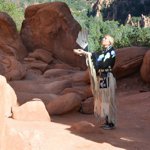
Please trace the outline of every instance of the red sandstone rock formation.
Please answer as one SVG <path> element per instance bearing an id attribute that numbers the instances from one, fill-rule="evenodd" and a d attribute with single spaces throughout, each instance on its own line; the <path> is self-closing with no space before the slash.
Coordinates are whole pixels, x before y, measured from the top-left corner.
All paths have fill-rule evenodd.
<path id="1" fill-rule="evenodd" d="M 3 55 L 3 54 L 1 55 L 0 53 L 0 71 L 1 75 L 4 75 L 7 79 L 8 80 L 18 80 L 23 78 L 26 74 L 26 70 L 25 66 L 22 65 L 21 62 L 17 61 L 17 59 L 13 56 Z"/>
<path id="2" fill-rule="evenodd" d="M 13 89 L 7 82 L 5 77 L 0 75 L 0 101 L 4 102 L 2 104 L 2 105 L 4 112 L 3 112 L 5 117 L 11 117 L 12 115 L 12 107 L 14 106 L 18 106 L 17 102 L 17 98 L 15 93 Z"/>
<path id="3" fill-rule="evenodd" d="M 12 111 L 13 113 L 12 118 L 17 120 L 28 121 L 45 121 L 49 122 L 50 121 L 50 117 L 46 109 L 44 104 L 40 99 L 36 98 L 35 98 L 31 101 L 27 102 L 24 104 L 18 107 L 13 107 Z"/>
<path id="4" fill-rule="evenodd" d="M 150 83 L 150 50 L 148 50 L 145 55 L 143 61 L 140 71 L 142 79 L 146 82 Z"/>
<path id="5" fill-rule="evenodd" d="M 15 47 L 14 49 L 7 46 L 7 42 L 15 45 L 14 38 L 13 36 L 5 39 L 3 37 L 2 41 L 6 42 L 6 47 L 0 51 L 0 73 L 2 73 L 10 80 L 20 79 L 25 76 L 24 81 L 9 81 L 16 92 L 15 96 L 13 89 L 7 84 L 5 77 L 0 76 L 0 135 L 0 147 L 3 150 L 11 150 L 9 149 L 19 150 L 23 148 L 28 149 L 49 149 L 54 147 L 57 149 L 56 143 L 58 143 L 58 136 L 61 141 L 65 137 L 66 133 L 62 134 L 58 128 L 56 128 L 54 124 L 50 127 L 50 123 L 42 123 L 43 120 L 50 121 L 47 111 L 51 114 L 55 115 L 67 113 L 71 111 L 78 111 L 81 105 L 84 113 L 93 113 L 93 100 L 90 88 L 88 71 L 82 71 L 78 68 L 74 68 L 63 63 L 65 62 L 69 62 L 69 64 L 76 63 L 77 59 L 81 60 L 79 56 L 75 57 L 72 51 L 73 44 L 76 45 L 75 40 L 76 35 L 79 28 L 76 31 L 74 26 L 78 27 L 77 23 L 73 20 L 67 7 L 62 3 L 45 4 L 28 7 L 26 11 L 26 19 L 24 22 L 24 27 L 22 29 L 22 37 L 30 43 L 26 45 L 31 48 L 34 47 L 33 52 L 29 53 L 28 57 L 26 57 L 24 62 L 28 70 L 26 76 L 21 63 L 16 59 L 21 60 L 26 54 L 21 52 Z M 132 48 L 125 48 L 117 50 L 117 58 L 114 70 L 115 73 L 118 78 L 125 77 L 136 71 L 141 67 L 141 74 L 144 81 L 149 82 L 150 80 L 148 76 L 150 72 L 149 65 L 149 50 L 146 54 L 147 48 L 130 47 Z M 101 133 L 100 128 L 96 129 L 94 124 L 86 121 L 82 121 L 72 125 L 71 130 L 75 132 L 97 134 Z M 149 97 L 149 93 L 141 95 L 135 95 L 132 99 L 129 95 L 126 99 L 120 98 L 124 104 L 122 105 L 121 114 L 126 114 L 122 110 L 124 109 L 126 104 L 129 103 L 132 108 L 132 114 L 141 113 L 141 111 L 134 110 L 132 104 L 143 104 L 143 97 L 146 101 Z M 45 107 L 42 102 L 30 101 L 34 98 L 39 98 L 44 102 Z M 68 145 L 68 141 L 69 137 L 67 136 L 66 140 L 64 140 L 62 145 Z M 149 107 L 146 105 L 143 113 L 145 115 Z M 52 13 L 59 16 L 56 20 L 50 13 Z M 18 108 L 16 101 L 16 95 L 18 100 L 20 106 Z M 13 119 L 5 119 L 12 115 L 13 112 Z M 56 57 L 64 61 L 62 62 L 54 59 Z M 40 120 L 40 122 L 30 122 L 29 120 L 35 121 Z M 42 17 L 48 17 L 50 21 L 44 18 Z M 63 41 L 66 37 L 69 41 Z M 49 43 L 50 38 L 52 42 L 56 43 Z M 129 118 L 126 115 L 124 120 Z M 6 31 L 11 31 L 8 27 Z M 143 56 L 145 58 L 142 65 Z M 137 125 L 137 120 L 133 126 Z M 55 145 L 51 145 L 53 140 Z M 146 120 L 145 116 L 141 119 Z M 40 41 L 40 36 L 42 36 L 42 40 Z M 39 45 L 44 45 L 44 47 L 40 47 Z M 18 120 L 27 120 L 25 121 L 16 121 Z M 80 61 L 79 61 L 77 66 L 80 65 Z M 50 49 L 51 44 L 53 49 Z M 117 138 L 120 139 L 120 134 Z M 139 98 L 138 101 L 135 97 Z M 125 108 L 129 111 L 128 107 Z M 3 35 L 1 31 L 0 35 Z M 137 84 L 140 81 L 136 81 Z M 125 86 L 122 83 L 121 86 Z M 5 28 L 2 26 L 4 31 Z M 67 131 L 66 128 L 63 130 Z M 64 11 L 64 13 L 59 11 Z M 46 106 L 47 112 L 45 109 Z"/>
<path id="6" fill-rule="evenodd" d="M 139 47 L 129 47 L 125 48 L 122 48 L 117 50 L 116 53 L 117 53 L 116 60 L 114 68 L 114 72 L 116 77 L 119 78 L 128 76 L 133 73 L 134 73 L 139 70 L 142 64 L 143 59 L 145 54 L 148 49 L 149 48 Z"/>
<path id="7" fill-rule="evenodd" d="M 47 50 L 47 51 L 52 53 L 53 56 L 57 58 L 69 64 L 69 65 L 78 66 L 85 68 L 85 62 L 84 58 L 79 57 L 73 53 L 73 49 L 77 47 L 76 40 L 78 33 L 81 28 L 79 24 L 74 19 L 68 7 L 65 3 L 59 2 L 50 2 L 52 3 L 47 3 L 30 6 L 26 8 L 25 13 L 25 19 L 23 22 L 21 32 L 21 36 L 23 40 L 23 42 L 29 51 L 33 51 L 37 49 L 42 49 Z"/>
<path id="8" fill-rule="evenodd" d="M 0 32 L 0 54 L 4 54 L 5 56 L 5 54 L 10 56 L 14 56 L 17 60 L 22 60 L 27 54 L 27 52 L 23 44 L 17 31 L 15 22 L 13 20 L 7 13 L 1 12 L 0 15 L 0 27 L 1 25 Z"/>
<path id="9" fill-rule="evenodd" d="M 0 15 L 0 73 L 5 76 L 8 80 L 20 79 L 24 77 L 26 72 L 25 68 L 22 65 L 19 61 L 23 60 L 23 59 L 27 54 L 27 52 L 23 44 L 17 31 L 16 26 L 14 22 L 10 16 L 8 14 L 4 13 L 1 12 Z"/>

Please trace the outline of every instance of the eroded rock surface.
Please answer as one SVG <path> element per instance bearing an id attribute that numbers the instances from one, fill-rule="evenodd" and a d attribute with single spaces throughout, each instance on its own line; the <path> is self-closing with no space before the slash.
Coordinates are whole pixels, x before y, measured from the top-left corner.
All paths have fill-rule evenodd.
<path id="1" fill-rule="evenodd" d="M 57 58 L 69 64 L 74 66 L 78 66 L 82 68 L 85 68 L 85 61 L 83 57 L 82 58 L 73 53 L 73 49 L 77 47 L 79 47 L 76 42 L 76 39 L 78 35 L 78 33 L 81 28 L 77 21 L 74 19 L 68 7 L 65 3 L 59 2 L 50 2 L 52 3 L 47 3 L 35 5 L 30 6 L 26 8 L 25 13 L 25 19 L 22 26 L 21 32 L 21 36 L 25 45 L 29 51 L 34 51 L 37 49 L 44 49 L 51 53 Z"/>

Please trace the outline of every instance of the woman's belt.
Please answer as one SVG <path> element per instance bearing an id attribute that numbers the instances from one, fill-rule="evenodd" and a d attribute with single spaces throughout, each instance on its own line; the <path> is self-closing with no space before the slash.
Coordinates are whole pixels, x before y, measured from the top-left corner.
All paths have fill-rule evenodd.
<path id="1" fill-rule="evenodd" d="M 100 72 L 111 72 L 113 70 L 111 68 L 108 68 L 104 69 L 99 69 Z"/>

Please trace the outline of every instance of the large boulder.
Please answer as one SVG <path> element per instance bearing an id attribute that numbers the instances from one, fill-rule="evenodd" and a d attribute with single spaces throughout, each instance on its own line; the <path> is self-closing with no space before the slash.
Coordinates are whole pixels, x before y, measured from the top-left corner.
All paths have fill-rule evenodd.
<path id="1" fill-rule="evenodd" d="M 16 26 L 14 22 L 10 16 L 8 14 L 1 12 L 0 15 L 0 74 L 5 76 L 7 79 L 8 80 L 14 80 L 23 78 L 26 72 L 25 68 L 21 64 L 19 61 L 23 60 L 23 59 L 27 54 L 27 52 L 25 48 L 17 31 Z"/>
<path id="2" fill-rule="evenodd" d="M 79 66 L 83 68 L 87 68 L 85 66 L 85 61 L 84 57 L 80 57 L 73 53 L 73 49 L 79 47 L 76 42 L 76 39 L 78 35 L 78 33 L 81 28 L 79 24 L 73 17 L 68 7 L 65 3 L 61 2 L 48 2 L 50 3 L 39 4 L 30 6 L 26 8 L 25 13 L 25 19 L 23 22 L 21 30 L 21 35 L 23 42 L 29 51 L 33 51 L 37 49 L 44 49 L 50 52 L 57 58 L 71 65 L 75 66 Z"/>
<path id="3" fill-rule="evenodd" d="M 48 121 L 48 122 L 50 121 L 50 117 L 46 109 L 44 104 L 40 99 L 36 98 L 35 97 L 32 101 L 28 102 L 27 102 L 24 104 L 18 107 L 13 107 L 12 110 L 13 115 L 12 116 L 13 119 L 27 121 Z"/>
<path id="4" fill-rule="evenodd" d="M 59 96 L 51 101 L 46 105 L 46 107 L 50 115 L 58 115 L 67 113 L 74 110 L 79 109 L 81 101 L 82 101 L 82 97 L 79 94 L 75 93 L 69 93 Z"/>
<path id="5" fill-rule="evenodd" d="M 150 83 L 150 50 L 148 51 L 147 51 L 144 57 L 140 72 L 141 74 L 142 79 L 146 82 Z"/>
<path id="6" fill-rule="evenodd" d="M 0 75 L 0 100 L 2 104 L 1 107 L 3 107 L 2 109 L 4 112 L 4 116 L 7 117 L 11 117 L 12 115 L 12 107 L 15 106 L 17 107 L 18 106 L 17 102 L 17 98 L 15 93 L 13 89 L 7 82 L 5 77 Z"/>
<path id="7" fill-rule="evenodd" d="M 27 55 L 27 52 L 21 40 L 20 36 L 17 31 L 16 25 L 12 18 L 6 13 L 2 12 L 0 12 L 0 54 L 12 56 L 15 56 L 16 59 L 21 60 Z"/>
<path id="8" fill-rule="evenodd" d="M 0 55 L 0 74 L 6 77 L 8 81 L 9 80 L 18 80 L 24 78 L 26 74 L 26 67 L 19 62 L 14 56 L 2 55 Z"/>
<path id="9" fill-rule="evenodd" d="M 13 116 L 12 115 L 12 107 L 16 106 L 16 107 L 18 106 L 17 102 L 17 98 L 14 91 L 7 82 L 5 77 L 0 75 L 0 149 L 6 150 L 5 149 L 6 144 L 5 142 L 5 138 L 6 124 L 6 120 L 5 122 L 6 118 Z"/>
<path id="10" fill-rule="evenodd" d="M 116 54 L 117 54 L 116 58 L 115 67 L 114 65 L 113 71 L 116 77 L 119 78 L 124 77 L 136 72 L 137 71 L 139 71 L 139 69 L 142 64 L 143 58 L 145 54 L 148 49 L 149 48 L 143 47 L 125 47 L 127 48 L 123 48 L 116 50 Z"/>
<path id="11" fill-rule="evenodd" d="M 86 114 L 90 114 L 94 113 L 94 98 L 93 97 L 89 97 L 89 98 L 82 102 L 81 104 L 81 108 L 80 112 Z"/>

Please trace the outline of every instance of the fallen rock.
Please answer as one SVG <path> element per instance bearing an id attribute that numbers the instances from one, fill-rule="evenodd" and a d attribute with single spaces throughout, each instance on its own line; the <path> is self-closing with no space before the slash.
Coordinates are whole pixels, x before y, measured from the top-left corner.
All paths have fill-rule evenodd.
<path id="1" fill-rule="evenodd" d="M 86 100 L 81 102 L 81 110 L 80 111 L 85 114 L 93 114 L 94 112 L 94 99 L 95 98 L 91 97 L 87 99 Z"/>
<path id="2" fill-rule="evenodd" d="M 59 96 L 55 99 L 54 99 L 47 104 L 46 107 L 50 115 L 57 115 L 64 114 L 71 111 L 78 109 L 79 109 L 82 98 L 79 94 L 73 93 L 69 93 Z"/>
<path id="3" fill-rule="evenodd" d="M 40 99 L 36 98 L 35 97 L 32 101 L 28 102 L 27 102 L 24 104 L 18 107 L 13 107 L 12 112 L 13 115 L 12 116 L 13 119 L 25 121 L 50 121 L 50 117 L 46 109 L 44 104 Z"/>
<path id="4" fill-rule="evenodd" d="M 34 52 L 28 54 L 28 57 L 34 58 L 38 60 L 40 60 L 46 63 L 51 63 L 53 61 L 52 54 L 49 52 L 43 49 L 38 49 L 34 50 Z"/>
<path id="5" fill-rule="evenodd" d="M 95 132 L 95 125 L 87 121 L 79 121 L 81 122 L 74 123 L 71 127 L 70 129 L 75 132 L 84 133 L 90 133 Z"/>

